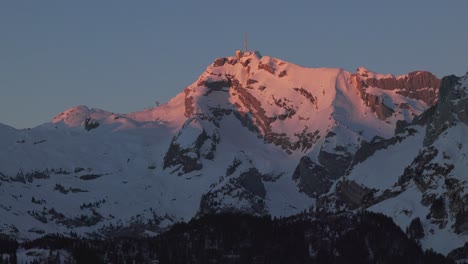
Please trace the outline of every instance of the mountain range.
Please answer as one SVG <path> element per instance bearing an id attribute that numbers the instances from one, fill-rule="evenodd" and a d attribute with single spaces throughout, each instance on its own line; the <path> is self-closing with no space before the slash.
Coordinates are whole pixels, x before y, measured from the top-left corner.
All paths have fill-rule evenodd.
<path id="1" fill-rule="evenodd" d="M 30 129 L 16 129 L 0 124 L 0 233 L 21 240 L 34 239 L 50 233 L 71 234 L 94 238 L 105 238 L 119 236 L 154 236 L 177 222 L 215 213 L 237 212 L 260 216 L 286 217 L 306 211 L 315 213 L 338 214 L 366 210 L 387 215 L 404 230 L 418 217 L 425 234 L 420 240 L 422 246 L 446 254 L 468 242 L 468 214 L 466 140 L 468 133 L 468 75 L 462 77 L 448 76 L 441 79 L 427 71 L 417 71 L 398 76 L 373 72 L 362 67 L 353 72 L 332 68 L 308 68 L 255 52 L 248 52 L 240 56 L 219 58 L 209 65 L 197 80 L 165 104 L 138 112 L 120 114 L 83 106 L 73 107 L 59 114 L 49 122 Z"/>

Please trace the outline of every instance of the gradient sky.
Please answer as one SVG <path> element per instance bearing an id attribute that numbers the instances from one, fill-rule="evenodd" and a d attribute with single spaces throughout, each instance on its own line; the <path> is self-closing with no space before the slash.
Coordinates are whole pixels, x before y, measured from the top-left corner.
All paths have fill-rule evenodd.
<path id="1" fill-rule="evenodd" d="M 48 121 L 67 108 L 81 104 L 114 112 L 127 113 L 153 106 L 155 101 L 166 102 L 194 81 L 215 58 L 234 55 L 234 49 L 242 49 L 244 32 L 248 32 L 250 49 L 307 67 L 337 67 L 352 71 L 361 65 L 375 72 L 402 74 L 415 70 L 428 70 L 440 77 L 450 74 L 463 75 L 468 69 L 468 0 L 442 1 L 438 0 L 416 1 L 393 0 L 389 1 L 222 1 L 108 0 L 53 1 L 49 0 L 12 0 L 0 2 L 0 122 L 19 128 L 32 127 Z"/>

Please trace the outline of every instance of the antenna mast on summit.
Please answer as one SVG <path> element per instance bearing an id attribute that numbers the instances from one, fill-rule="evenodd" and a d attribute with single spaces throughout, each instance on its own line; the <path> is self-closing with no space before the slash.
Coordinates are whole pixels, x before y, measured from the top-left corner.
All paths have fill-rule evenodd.
<path id="1" fill-rule="evenodd" d="M 244 52 L 247 52 L 248 51 L 247 40 L 247 34 L 245 31 L 244 36 Z"/>

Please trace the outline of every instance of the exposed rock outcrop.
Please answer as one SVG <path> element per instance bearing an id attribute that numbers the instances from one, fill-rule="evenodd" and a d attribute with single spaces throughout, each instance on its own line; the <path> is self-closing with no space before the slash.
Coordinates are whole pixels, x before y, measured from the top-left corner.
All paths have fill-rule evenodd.
<path id="1" fill-rule="evenodd" d="M 393 115 L 394 111 L 390 106 L 385 104 L 384 99 L 380 96 L 366 92 L 368 87 L 373 87 L 385 90 L 391 90 L 406 97 L 423 101 L 428 105 L 433 105 L 436 103 L 441 80 L 429 72 L 421 71 L 410 72 L 407 76 L 389 77 L 384 77 L 380 78 L 374 77 L 367 70 L 360 68 L 357 74 L 354 74 L 351 82 L 356 84 L 357 89 L 360 94 L 361 98 L 372 111 L 375 112 L 379 119 L 384 120 Z M 408 104 L 400 106 L 401 108 L 412 109 Z"/>
<path id="2" fill-rule="evenodd" d="M 264 62 L 260 61 L 258 65 L 258 69 L 260 70 L 261 69 L 266 71 L 273 75 L 275 74 L 275 68 L 274 63 L 271 59 L 269 60 Z"/>
<path id="3" fill-rule="evenodd" d="M 366 89 L 370 86 L 364 81 L 363 81 L 359 75 L 353 75 L 352 83 L 355 83 L 357 89 L 364 104 L 371 109 L 371 111 L 375 112 L 377 116 L 380 120 L 385 120 L 393 114 L 394 110 L 386 105 L 384 103 L 382 98 L 378 96 L 372 94 L 366 93 Z"/>
<path id="4" fill-rule="evenodd" d="M 460 121 L 465 124 L 468 124 L 468 94 L 467 87 L 462 86 L 459 82 L 462 78 L 451 75 L 443 78 L 441 84 L 438 103 L 431 123 L 427 126 L 426 137 L 424 141 L 424 145 L 427 146 L 431 145 L 437 137 L 450 127 L 457 123 L 455 121 Z M 467 78 L 467 76 L 463 77 L 463 78 Z"/>
<path id="5" fill-rule="evenodd" d="M 261 175 L 258 171 L 257 169 L 253 168 L 239 175 L 239 182 L 242 187 L 248 191 L 264 199 L 266 194 L 265 186 L 264 186 L 262 182 Z"/>
<path id="6" fill-rule="evenodd" d="M 173 168 L 174 171 L 180 169 L 179 175 L 202 169 L 203 165 L 201 159 L 203 158 L 209 160 L 213 160 L 218 142 L 219 144 L 219 136 L 216 130 L 211 134 L 208 134 L 203 128 L 198 135 L 191 133 L 194 131 L 186 131 L 182 130 L 179 134 L 172 139 L 170 146 L 164 157 L 164 162 L 163 169 Z M 197 119 L 189 119 L 184 126 L 187 127 L 191 125 L 191 123 L 198 123 Z"/>
<path id="7" fill-rule="evenodd" d="M 312 197 L 317 197 L 322 194 L 327 192 L 330 188 L 332 184 L 332 180 L 330 176 L 330 172 L 324 167 L 316 163 L 306 156 L 301 158 L 301 159 L 293 174 L 292 179 L 298 181 L 298 186 L 301 191 Z"/>
<path id="8" fill-rule="evenodd" d="M 213 63 L 213 67 L 220 67 L 222 66 L 228 61 L 227 58 L 220 58 L 216 59 Z"/>
<path id="9" fill-rule="evenodd" d="M 352 164 L 353 166 L 364 161 L 365 160 L 369 157 L 373 155 L 376 151 L 387 148 L 389 146 L 396 144 L 397 142 L 401 142 L 405 137 L 401 136 L 402 135 L 398 135 L 389 139 L 385 139 L 380 137 L 374 137 L 371 142 L 363 141 L 362 142 L 360 148 L 357 150 L 353 158 Z M 413 130 L 408 130 L 411 131 L 415 131 Z"/>
<path id="10" fill-rule="evenodd" d="M 364 186 L 360 185 L 353 181 L 349 181 L 345 180 L 346 181 L 341 181 L 337 183 L 336 189 L 337 203 L 336 207 L 339 207 L 344 204 L 350 209 L 355 209 L 360 207 L 364 205 L 364 199 L 369 195 L 373 193 L 372 190 Z"/>
<path id="11" fill-rule="evenodd" d="M 404 96 L 424 101 L 426 104 L 430 105 L 434 104 L 437 98 L 437 91 L 440 85 L 441 81 L 435 76 L 432 73 L 424 71 L 415 71 L 410 73 L 403 78 L 366 78 L 365 82 L 370 86 L 386 90 L 396 90 L 396 92 Z"/>
<path id="12" fill-rule="evenodd" d="M 250 168 L 235 175 L 239 176 L 232 175 L 236 168 L 231 169 L 225 179 L 223 177 L 218 184 L 211 186 L 211 190 L 202 196 L 200 204 L 199 215 L 224 212 L 246 212 L 255 215 L 265 215 L 267 209 L 265 204 L 266 190 L 262 180 L 271 178 L 270 175 L 262 175 L 256 168 L 250 167 Z M 235 159 L 234 163 L 234 167 L 238 166 L 243 162 Z"/>
<path id="13" fill-rule="evenodd" d="M 190 117 L 194 114 L 195 109 L 194 100 L 193 96 L 190 95 L 190 88 L 187 87 L 184 91 L 185 95 L 185 99 L 184 103 L 185 109 L 184 113 L 185 117 L 189 118 Z"/>
<path id="14" fill-rule="evenodd" d="M 98 127 L 99 127 L 99 123 L 95 120 L 94 120 L 89 117 L 88 116 L 85 120 L 83 125 L 86 130 L 89 131 Z"/>
<path id="15" fill-rule="evenodd" d="M 347 148 L 340 146 L 334 148 L 335 152 L 331 153 L 323 150 L 319 151 L 318 160 L 323 167 L 328 170 L 330 179 L 335 180 L 344 175 L 350 164 L 352 160 L 352 154 L 348 152 Z"/>

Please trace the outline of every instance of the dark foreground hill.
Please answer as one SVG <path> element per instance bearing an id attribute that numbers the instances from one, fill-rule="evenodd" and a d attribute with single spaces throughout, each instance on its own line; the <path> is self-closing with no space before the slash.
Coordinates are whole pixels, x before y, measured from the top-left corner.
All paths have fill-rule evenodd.
<path id="1" fill-rule="evenodd" d="M 50 235 L 19 245 L 15 241 L 1 240 L 1 251 L 12 261 L 4 261 L 0 263 L 24 263 L 25 259 L 17 259 L 14 255 L 15 251 L 22 252 L 23 256 L 36 256 L 30 263 L 196 263 L 372 263 L 454 263 L 454 261 L 432 251 L 423 251 L 418 242 L 418 223 L 412 224 L 405 234 L 390 218 L 381 214 L 363 212 L 355 214 L 345 214 L 337 216 L 303 213 L 293 217 L 283 218 L 259 217 L 243 214 L 228 214 L 206 215 L 186 223 L 177 223 L 169 230 L 154 238 L 116 238 L 103 240 L 84 238 L 74 238 Z M 20 253 L 17 258 L 23 258 Z"/>

